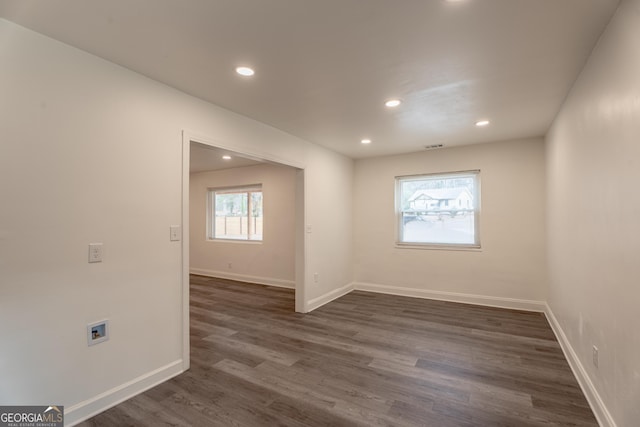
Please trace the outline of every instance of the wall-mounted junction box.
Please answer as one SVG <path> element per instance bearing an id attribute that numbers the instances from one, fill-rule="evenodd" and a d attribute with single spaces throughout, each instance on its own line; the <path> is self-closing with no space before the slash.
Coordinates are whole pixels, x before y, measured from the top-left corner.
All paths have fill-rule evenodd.
<path id="1" fill-rule="evenodd" d="M 109 321 L 107 320 L 104 320 L 87 325 L 87 333 L 88 345 L 91 346 L 107 340 L 108 340 L 109 336 L 109 329 L 108 325 Z"/>

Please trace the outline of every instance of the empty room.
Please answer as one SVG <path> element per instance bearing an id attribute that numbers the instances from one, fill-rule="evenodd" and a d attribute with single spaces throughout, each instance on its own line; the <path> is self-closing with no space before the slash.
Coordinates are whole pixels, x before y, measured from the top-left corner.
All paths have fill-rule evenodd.
<path id="1" fill-rule="evenodd" d="M 0 0 L 0 425 L 189 426 L 637 426 L 640 419 L 640 224 L 640 17 L 640 0 L 112 0 Z"/>

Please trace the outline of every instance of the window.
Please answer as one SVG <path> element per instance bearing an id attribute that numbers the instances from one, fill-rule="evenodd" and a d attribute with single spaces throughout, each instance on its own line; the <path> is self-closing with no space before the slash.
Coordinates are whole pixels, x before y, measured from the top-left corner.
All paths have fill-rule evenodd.
<path id="1" fill-rule="evenodd" d="M 215 240 L 221 239 L 232 240 L 263 241 L 263 197 L 261 184 L 249 187 L 214 189 L 209 190 L 208 205 L 208 238 Z"/>
<path id="2" fill-rule="evenodd" d="M 398 222 L 398 245 L 416 246 L 480 248 L 479 229 L 480 199 L 479 171 L 462 172 L 402 177 L 396 177 L 396 206 Z"/>

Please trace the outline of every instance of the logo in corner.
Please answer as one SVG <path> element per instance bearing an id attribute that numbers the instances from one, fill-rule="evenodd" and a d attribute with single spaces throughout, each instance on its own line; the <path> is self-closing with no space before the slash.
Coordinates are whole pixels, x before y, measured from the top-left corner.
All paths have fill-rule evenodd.
<path id="1" fill-rule="evenodd" d="M 64 407 L 61 405 L 50 405 L 46 406 L 0 406 L 0 427 L 63 427 L 64 423 Z"/>

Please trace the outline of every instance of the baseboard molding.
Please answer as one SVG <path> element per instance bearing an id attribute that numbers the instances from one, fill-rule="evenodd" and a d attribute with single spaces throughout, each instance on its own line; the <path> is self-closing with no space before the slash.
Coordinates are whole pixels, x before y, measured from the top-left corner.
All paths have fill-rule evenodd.
<path id="1" fill-rule="evenodd" d="M 352 282 L 346 285 L 311 300 L 306 303 L 306 312 L 310 312 L 320 307 L 353 291 L 354 288 Z"/>
<path id="2" fill-rule="evenodd" d="M 539 312 L 544 312 L 546 304 L 542 301 L 497 297 L 492 297 L 480 295 L 457 293 L 401 287 L 359 282 L 353 284 L 355 290 L 372 292 L 395 295 L 462 303 L 511 309 Z"/>
<path id="3" fill-rule="evenodd" d="M 133 380 L 109 390 L 96 396 L 65 409 L 65 425 L 72 426 L 88 419 L 126 400 L 174 377 L 184 372 L 182 359 L 172 363 L 141 376 Z"/>
<path id="4" fill-rule="evenodd" d="M 357 282 L 353 282 L 353 289 L 357 290 L 395 295 L 447 301 L 465 303 L 511 309 L 531 311 L 544 313 L 577 380 L 598 422 L 601 427 L 618 427 L 616 424 L 575 352 L 551 309 L 546 302 L 540 301 L 495 297 L 418 289 Z"/>
<path id="5" fill-rule="evenodd" d="M 247 275 L 234 273 L 201 269 L 195 268 L 190 268 L 190 274 L 194 274 L 204 276 L 240 281 L 249 283 L 266 285 L 291 289 L 295 289 L 295 281 L 272 278 Z"/>
<path id="6" fill-rule="evenodd" d="M 545 314 L 554 332 L 564 354 L 583 392 L 601 427 L 618 427 L 597 391 L 587 372 L 570 343 L 567 337 L 554 314 L 548 304 L 545 304 Z"/>

